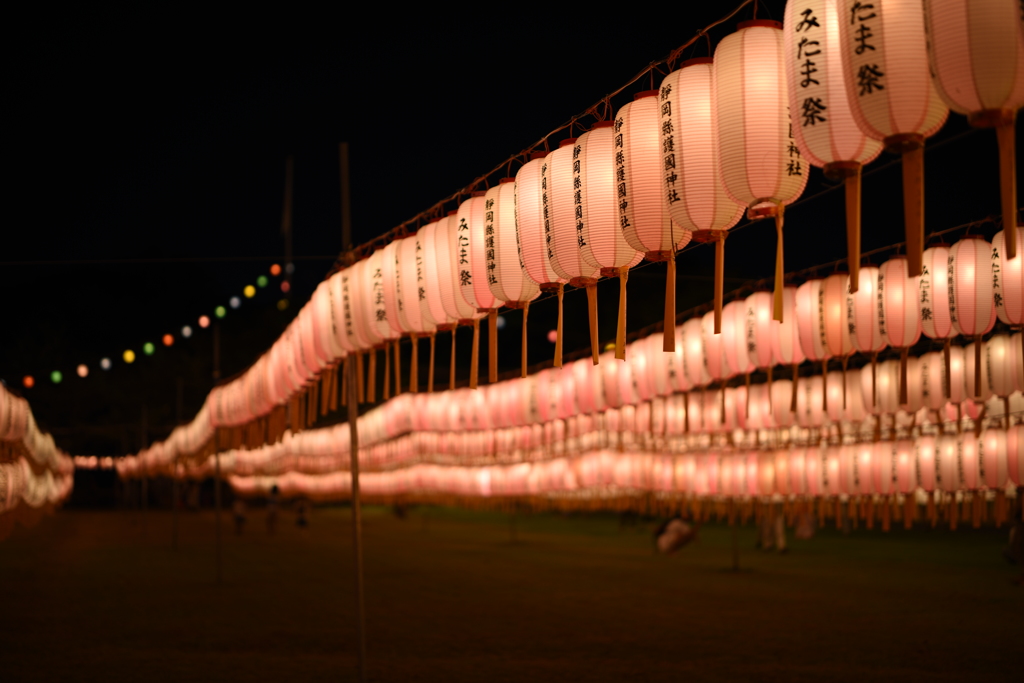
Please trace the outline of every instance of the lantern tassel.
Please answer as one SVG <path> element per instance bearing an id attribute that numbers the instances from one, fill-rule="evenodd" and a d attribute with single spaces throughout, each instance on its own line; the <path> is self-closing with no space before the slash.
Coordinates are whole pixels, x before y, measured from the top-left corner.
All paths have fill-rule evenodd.
<path id="1" fill-rule="evenodd" d="M 774 304 L 773 319 L 779 322 L 783 322 L 783 313 L 784 309 L 783 290 L 784 271 L 783 246 L 784 204 L 777 204 L 777 210 L 775 218 L 777 233 L 777 241 L 776 264 L 774 284 Z"/>
<path id="2" fill-rule="evenodd" d="M 355 368 L 357 372 L 356 382 L 357 398 L 357 403 L 366 403 L 366 386 L 364 370 L 364 356 L 363 352 L 356 352 L 356 359 Z"/>
<path id="3" fill-rule="evenodd" d="M 556 334 L 555 353 L 553 367 L 562 367 L 562 350 L 563 328 L 563 305 L 564 285 L 560 282 L 557 287 L 558 311 Z"/>
<path id="4" fill-rule="evenodd" d="M 347 406 L 348 394 L 348 383 L 350 375 L 349 366 L 350 363 L 354 363 L 354 356 L 350 352 L 343 360 L 343 366 L 341 383 L 340 404 L 342 406 Z M 270 418 L 273 419 L 273 413 Z"/>
<path id="5" fill-rule="evenodd" d="M 436 333 L 430 334 L 429 353 L 428 380 L 427 389 L 427 393 L 433 393 L 434 389 L 435 366 L 436 348 Z"/>
<path id="6" fill-rule="evenodd" d="M 599 364 L 599 356 L 600 350 L 599 346 L 597 318 L 598 313 L 597 308 L 597 295 L 596 284 L 591 284 L 586 286 L 588 302 L 589 317 L 590 339 L 593 362 L 595 366 Z"/>
<path id="7" fill-rule="evenodd" d="M 394 395 L 397 396 L 402 393 L 401 368 L 400 339 L 396 339 L 393 346 L 394 352 L 394 363 L 395 371 L 394 375 L 395 381 L 395 388 Z"/>
<path id="8" fill-rule="evenodd" d="M 724 283 L 724 245 L 727 231 L 717 231 L 715 243 L 715 264 L 714 287 L 714 330 L 715 334 L 721 334 L 721 327 L 723 311 Z"/>
<path id="9" fill-rule="evenodd" d="M 376 368 L 377 354 L 375 348 L 371 348 L 368 352 L 369 356 L 367 386 L 367 402 L 372 404 L 376 402 Z"/>
<path id="10" fill-rule="evenodd" d="M 975 356 L 974 383 L 974 396 L 980 398 L 982 394 L 981 389 L 981 373 L 982 343 L 982 339 L 981 335 L 974 336 Z"/>
<path id="11" fill-rule="evenodd" d="M 871 365 L 872 387 L 872 406 L 877 407 L 877 352 L 871 353 Z"/>
<path id="12" fill-rule="evenodd" d="M 489 355 L 488 359 L 489 363 L 488 370 L 488 381 L 491 385 L 497 382 L 498 369 L 497 346 L 497 318 L 498 310 L 495 308 L 488 311 L 488 351 Z"/>
<path id="13" fill-rule="evenodd" d="M 526 301 L 523 306 L 522 336 L 521 343 L 521 377 L 526 379 L 527 375 L 528 360 L 527 351 L 527 325 L 530 301 Z"/>
<path id="14" fill-rule="evenodd" d="M 996 126 L 997 139 L 999 148 L 1000 180 L 1005 248 L 1008 258 L 1012 259 L 1016 257 L 1017 249 L 1017 237 L 1015 228 L 1017 224 L 1017 207 L 1015 157 L 1015 125 L 1013 119 L 1007 124 Z M 1016 111 L 1012 116 L 1016 119 Z"/>
<path id="15" fill-rule="evenodd" d="M 663 352 L 674 353 L 676 349 L 675 329 L 676 311 L 676 272 L 675 253 L 673 250 L 667 262 L 663 338 Z"/>
<path id="16" fill-rule="evenodd" d="M 626 332 L 626 321 L 627 299 L 626 295 L 628 275 L 628 267 L 621 267 L 619 270 L 619 282 L 620 286 L 618 315 L 615 348 L 615 358 L 621 360 L 625 360 Z"/>
<path id="17" fill-rule="evenodd" d="M 947 399 L 951 398 L 951 357 L 950 338 L 945 338 L 943 347 L 944 365 L 944 395 Z"/>
<path id="18" fill-rule="evenodd" d="M 842 356 L 842 379 L 843 401 L 842 405 L 844 412 L 847 408 L 847 372 L 848 356 Z"/>
<path id="19" fill-rule="evenodd" d="M 823 395 L 823 401 L 822 403 L 823 411 L 827 413 L 828 409 L 827 375 L 828 369 L 828 360 L 823 357 L 822 362 Z"/>
<path id="20" fill-rule="evenodd" d="M 909 347 L 902 347 L 900 350 L 900 380 L 899 399 L 901 405 L 905 405 L 909 402 L 908 395 L 908 373 L 907 369 Z"/>
<path id="21" fill-rule="evenodd" d="M 449 380 L 448 389 L 452 391 L 455 387 L 456 363 L 456 334 L 458 327 L 456 324 L 451 331 L 451 349 L 449 375 Z"/>
<path id="22" fill-rule="evenodd" d="M 847 261 L 850 277 L 850 293 L 857 293 L 859 286 L 859 274 L 861 246 L 861 164 L 857 163 L 855 170 L 851 170 L 844 180 L 846 215 L 846 225 L 848 254 Z"/>
<path id="23" fill-rule="evenodd" d="M 902 151 L 902 161 L 904 200 L 905 228 L 908 263 L 908 277 L 919 277 L 922 272 L 924 243 L 924 146 L 922 141 L 908 149 Z"/>
<path id="24" fill-rule="evenodd" d="M 411 348 L 409 387 L 410 393 L 418 393 L 418 336 L 415 332 L 410 334 Z"/>
<path id="25" fill-rule="evenodd" d="M 338 396 L 339 374 L 338 365 L 336 365 L 331 368 L 331 373 L 332 379 L 330 389 L 331 389 L 329 397 L 328 409 L 331 413 L 338 409 Z"/>
<path id="26" fill-rule="evenodd" d="M 384 372 L 382 392 L 382 397 L 384 401 L 390 400 L 391 395 L 390 391 L 391 373 L 391 346 L 389 343 L 385 342 L 383 346 L 384 358 Z"/>
<path id="27" fill-rule="evenodd" d="M 795 362 L 792 366 L 793 381 L 792 379 L 792 390 L 790 412 L 795 413 L 797 409 L 797 396 L 799 375 L 798 372 L 798 366 Z"/>
<path id="28" fill-rule="evenodd" d="M 750 373 L 745 373 L 745 390 L 746 388 L 745 397 L 745 418 L 749 419 L 750 393 L 750 389 L 751 385 L 750 380 Z"/>
<path id="29" fill-rule="evenodd" d="M 774 406 L 773 408 L 772 394 L 773 372 L 773 366 L 769 365 L 767 368 L 767 385 L 768 397 L 769 399 L 768 404 L 769 414 L 773 414 Z"/>
<path id="30" fill-rule="evenodd" d="M 473 320 L 473 335 L 471 355 L 470 383 L 469 385 L 471 389 L 478 389 L 479 367 L 479 351 L 480 321 L 478 317 Z"/>

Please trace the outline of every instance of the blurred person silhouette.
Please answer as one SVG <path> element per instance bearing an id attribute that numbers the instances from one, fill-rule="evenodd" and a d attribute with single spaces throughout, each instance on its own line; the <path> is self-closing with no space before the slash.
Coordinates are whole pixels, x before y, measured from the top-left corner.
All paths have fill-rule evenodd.
<path id="1" fill-rule="evenodd" d="M 246 520 L 246 505 L 242 499 L 236 497 L 232 506 L 235 525 L 235 531 L 236 535 L 241 535 L 243 531 Z"/>
<path id="2" fill-rule="evenodd" d="M 272 487 L 268 497 L 266 521 L 268 534 L 274 534 L 276 525 L 280 502 L 280 492 L 278 487 L 275 483 Z"/>
<path id="3" fill-rule="evenodd" d="M 698 527 L 690 524 L 677 516 L 666 521 L 657 528 L 654 533 L 655 548 L 660 553 L 668 555 L 674 553 L 691 542 L 697 537 Z"/>

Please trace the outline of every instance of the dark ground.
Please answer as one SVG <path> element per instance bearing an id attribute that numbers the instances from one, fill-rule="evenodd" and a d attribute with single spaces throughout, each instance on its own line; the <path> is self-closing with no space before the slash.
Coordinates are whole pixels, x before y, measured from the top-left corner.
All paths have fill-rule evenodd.
<path id="1" fill-rule="evenodd" d="M 372 681 L 401 681 L 954 680 L 1019 681 L 1024 665 L 1024 589 L 1010 585 L 1013 571 L 1000 556 L 1006 530 L 858 532 L 846 537 L 827 529 L 810 542 L 794 542 L 788 556 L 756 553 L 751 526 L 739 532 L 742 571 L 731 573 L 731 531 L 723 526 L 705 526 L 697 543 L 668 558 L 651 554 L 650 523 L 624 527 L 614 516 L 518 515 L 514 527 L 504 514 L 418 508 L 402 521 L 381 508 L 370 508 L 365 519 L 369 668 Z M 63 511 L 0 542 L 0 680 L 204 681 L 209 680 L 286 681 L 354 680 L 353 575 L 348 510 L 316 509 L 309 530 L 298 529 L 287 511 L 274 537 L 267 536 L 262 509 L 251 511 L 245 535 L 236 538 L 225 513 L 224 586 L 215 586 L 213 513 L 181 514 L 180 550 L 171 550 L 171 513 Z"/>

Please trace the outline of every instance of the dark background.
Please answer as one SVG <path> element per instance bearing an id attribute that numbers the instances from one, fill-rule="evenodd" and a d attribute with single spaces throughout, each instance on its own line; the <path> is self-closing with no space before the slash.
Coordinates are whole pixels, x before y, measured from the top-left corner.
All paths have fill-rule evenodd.
<path id="1" fill-rule="evenodd" d="M 6 131 L 9 167 L 8 217 L 0 253 L 0 291 L 5 292 L 0 352 L 0 379 L 30 400 L 39 423 L 70 453 L 114 455 L 137 448 L 142 411 L 146 409 L 149 439 L 163 438 L 175 423 L 176 383 L 183 384 L 182 418 L 190 419 L 213 384 L 211 333 L 195 324 L 283 258 L 281 219 L 285 157 L 294 154 L 294 280 L 288 309 L 278 311 L 280 278 L 222 321 L 222 375 L 240 372 L 266 350 L 331 267 L 341 248 L 338 142 L 351 144 L 353 239 L 360 244 L 431 206 L 581 112 L 732 8 L 732 3 L 707 3 L 634 13 L 567 10 L 554 13 L 472 11 L 399 17 L 397 11 L 342 20 L 334 16 L 136 15 L 84 7 L 24 23 L 8 69 L 10 81 Z M 927 145 L 926 230 L 937 231 L 999 213 L 995 135 L 973 130 L 956 114 Z M 799 270 L 845 257 L 842 194 L 814 168 L 802 202 L 787 212 L 786 269 Z M 865 251 L 903 240 L 900 165 L 885 153 L 865 171 L 862 246 Z M 726 291 L 772 274 L 775 237 L 772 225 L 760 224 L 739 229 L 728 242 Z M 636 269 L 629 278 L 630 331 L 659 321 L 662 313 L 664 264 Z M 704 246 L 679 256 L 678 310 L 711 300 L 712 249 Z M 549 359 L 555 302 L 551 298 L 530 310 L 531 364 Z M 588 347 L 582 291 L 567 293 L 567 352 Z M 511 311 L 501 338 L 502 371 L 517 367 L 521 315 Z M 601 284 L 601 343 L 614 338 L 617 284 Z M 709 33 L 714 44 L 752 14 L 750 7 Z M 652 85 L 646 76 L 613 101 L 616 108 Z M 782 20 L 784 2 L 761 2 L 758 16 Z M 119 360 L 128 347 L 140 356 L 132 366 Z M 145 340 L 159 345 L 152 358 L 140 354 Z M 178 337 L 170 350 L 158 343 L 167 331 Z M 177 334 L 186 322 L 197 332 L 189 341 Z M 446 377 L 446 353 L 439 353 L 438 377 Z M 74 375 L 79 362 L 91 368 L 86 380 Z M 685 57 L 708 54 L 702 40 Z M 48 380 L 55 368 L 65 376 L 58 386 Z M 35 376 L 35 389 L 21 387 L 26 374 Z M 98 364 L 105 355 L 115 363 L 107 373 Z M 997 228 L 992 223 L 979 231 L 990 237 Z"/>

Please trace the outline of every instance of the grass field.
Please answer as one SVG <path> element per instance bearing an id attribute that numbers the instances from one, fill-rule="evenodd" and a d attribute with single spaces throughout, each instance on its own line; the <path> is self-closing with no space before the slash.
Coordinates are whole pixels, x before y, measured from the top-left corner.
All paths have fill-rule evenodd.
<path id="1" fill-rule="evenodd" d="M 1024 590 L 1009 583 L 1014 571 L 1000 556 L 1006 531 L 938 530 L 839 533 L 828 529 L 807 542 L 793 541 L 788 556 L 757 553 L 752 528 L 740 530 L 741 572 L 731 572 L 732 531 L 724 526 L 704 526 L 699 541 L 670 558 L 652 554 L 651 524 L 622 525 L 616 516 L 518 515 L 514 523 L 507 515 L 420 507 L 401 520 L 382 508 L 369 508 L 365 518 L 367 628 L 370 681 L 388 681 L 972 680 L 1019 681 L 1024 677 Z M 235 537 L 225 514 L 224 584 L 216 586 L 213 513 L 181 514 L 180 549 L 171 549 L 171 513 L 62 511 L 0 543 L 0 681 L 334 681 L 355 679 L 353 576 L 349 512 L 343 508 L 314 509 L 310 529 L 298 529 L 286 513 L 274 537 L 265 533 L 262 510 L 252 511 L 245 534 Z"/>

